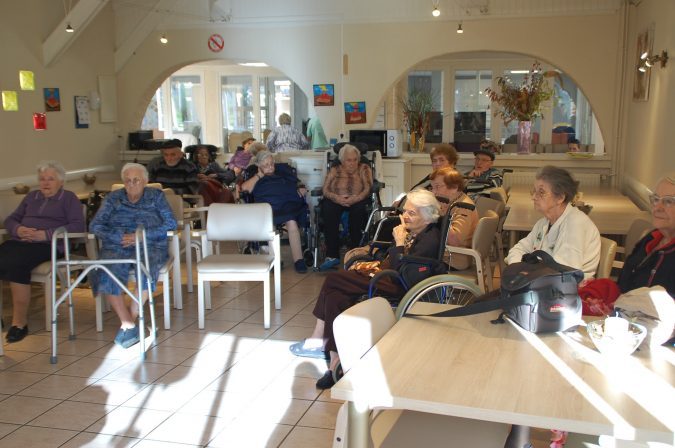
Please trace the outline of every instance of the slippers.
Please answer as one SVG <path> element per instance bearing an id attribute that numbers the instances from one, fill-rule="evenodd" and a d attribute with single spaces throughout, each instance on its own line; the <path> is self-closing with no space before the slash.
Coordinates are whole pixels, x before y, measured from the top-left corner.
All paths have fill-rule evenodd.
<path id="1" fill-rule="evenodd" d="M 302 341 L 292 344 L 289 349 L 294 356 L 322 359 L 326 359 L 326 355 L 322 347 L 310 348 L 305 348 L 304 345 L 306 340 L 303 339 Z"/>

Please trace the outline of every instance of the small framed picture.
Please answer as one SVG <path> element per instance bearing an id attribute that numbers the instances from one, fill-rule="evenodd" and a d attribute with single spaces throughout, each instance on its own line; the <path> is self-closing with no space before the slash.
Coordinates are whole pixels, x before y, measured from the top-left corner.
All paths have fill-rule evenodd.
<path id="1" fill-rule="evenodd" d="M 314 84 L 313 88 L 314 106 L 334 106 L 334 84 Z"/>
<path id="2" fill-rule="evenodd" d="M 359 102 L 344 102 L 345 124 L 353 124 L 366 123 L 366 104 L 364 100 Z"/>
<path id="3" fill-rule="evenodd" d="M 59 88 L 44 88 L 43 91 L 45 107 L 45 112 L 61 111 L 60 93 Z"/>

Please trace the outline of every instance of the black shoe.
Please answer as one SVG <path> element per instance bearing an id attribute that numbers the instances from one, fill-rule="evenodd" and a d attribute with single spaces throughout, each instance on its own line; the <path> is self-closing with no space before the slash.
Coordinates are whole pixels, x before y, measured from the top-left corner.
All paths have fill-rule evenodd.
<path id="1" fill-rule="evenodd" d="M 299 273 L 306 273 L 307 271 L 307 267 L 303 258 L 295 261 L 294 266 L 296 272 Z"/>
<path id="2" fill-rule="evenodd" d="M 27 325 L 22 328 L 19 328 L 15 326 L 10 327 L 7 333 L 6 337 L 7 343 L 11 343 L 20 341 L 26 337 L 28 333 L 28 329 Z"/>
<path id="3" fill-rule="evenodd" d="M 316 384 L 316 388 L 324 390 L 326 389 L 330 389 L 335 383 L 333 376 L 333 372 L 329 369 L 324 375 L 324 376 L 319 379 Z"/>

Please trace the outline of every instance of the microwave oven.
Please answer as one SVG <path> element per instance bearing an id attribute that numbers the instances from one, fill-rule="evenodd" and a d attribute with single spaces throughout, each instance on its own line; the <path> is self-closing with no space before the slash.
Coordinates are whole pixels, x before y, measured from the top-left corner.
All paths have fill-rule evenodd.
<path id="1" fill-rule="evenodd" d="M 372 129 L 364 130 L 357 130 L 353 129 L 349 131 L 349 141 L 367 143 L 369 150 L 376 150 L 380 152 L 383 157 L 400 157 L 402 153 L 402 135 L 400 130 L 376 130 Z"/>

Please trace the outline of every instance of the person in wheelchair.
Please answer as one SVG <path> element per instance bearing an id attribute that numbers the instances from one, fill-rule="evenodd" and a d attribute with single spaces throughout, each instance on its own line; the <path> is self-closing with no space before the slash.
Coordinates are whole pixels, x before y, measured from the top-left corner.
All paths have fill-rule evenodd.
<path id="1" fill-rule="evenodd" d="M 215 161 L 215 151 L 211 151 L 208 145 L 199 145 L 194 152 L 194 161 L 198 171 L 199 188 L 198 192 L 204 199 L 204 205 L 207 206 L 214 202 L 219 203 L 233 203 L 234 199 L 232 193 L 226 186 L 235 180 L 235 174 L 231 171 L 227 171 Z"/>
<path id="2" fill-rule="evenodd" d="M 454 146 L 450 144 L 439 143 L 432 147 L 430 154 L 432 173 L 437 170 L 446 167 L 455 168 L 459 158 L 458 154 Z M 422 179 L 410 189 L 411 191 L 421 187 L 421 188 L 430 189 L 430 174 Z"/>
<path id="3" fill-rule="evenodd" d="M 279 225 L 283 224 L 288 232 L 290 246 L 296 272 L 301 273 L 307 273 L 307 268 L 304 260 L 299 228 L 308 226 L 307 218 L 308 208 L 304 198 L 304 193 L 298 191 L 298 180 L 295 174 L 287 164 L 274 164 L 274 154 L 268 151 L 261 151 L 256 154 L 255 161 L 257 168 L 257 173 L 241 184 L 241 191 L 251 193 L 255 202 L 266 202 L 272 206 L 274 224 Z"/>
<path id="4" fill-rule="evenodd" d="M 384 268 L 397 270 L 402 266 L 401 255 L 430 258 L 436 257 L 441 239 L 440 231 L 436 223 L 440 216 L 440 205 L 431 192 L 421 189 L 410 193 L 406 202 L 400 224 L 393 230 L 395 242 L 390 248 L 387 258 L 376 267 L 371 263 L 361 267 L 355 264 L 353 270 L 342 270 L 328 274 L 319 294 L 313 313 L 317 321 L 311 337 L 290 346 L 290 351 L 296 356 L 324 358 L 327 351 L 330 355 L 329 369 L 323 377 L 317 381 L 316 388 L 325 389 L 330 388 L 334 383 L 332 372 L 336 369 L 339 359 L 332 329 L 333 320 L 343 311 L 355 304 L 362 295 L 367 294 L 372 274 Z M 388 277 L 383 277 L 377 285 L 378 292 L 394 297 L 401 297 L 405 292 L 404 286 Z"/>
<path id="5" fill-rule="evenodd" d="M 430 176 L 431 190 L 435 196 L 447 199 L 448 203 L 441 203 L 442 216 L 451 208 L 451 224 L 448 230 L 447 245 L 471 248 L 473 235 L 479 220 L 477 211 L 459 207 L 450 207 L 459 202 L 475 205 L 473 200 L 463 191 L 465 187 L 465 180 L 462 174 L 453 168 L 446 167 L 433 171 Z M 467 269 L 470 264 L 470 259 L 467 255 L 453 254 L 449 261 L 450 269 L 459 270 Z"/>
<path id="6" fill-rule="evenodd" d="M 147 187 L 148 173 L 143 165 L 135 163 L 126 163 L 120 172 L 125 188 L 109 193 L 90 225 L 90 232 L 96 235 L 101 241 L 100 259 L 126 259 L 135 258 L 135 231 L 139 224 L 145 227 L 151 278 L 151 288 L 155 289 L 160 268 L 165 264 L 168 258 L 168 245 L 167 232 L 176 229 L 177 224 L 170 206 L 161 190 Z M 114 342 L 124 348 L 128 348 L 139 342 L 139 330 L 136 320 L 139 311 L 137 302 L 132 301 L 130 308 L 125 304 L 121 288 L 103 270 L 95 270 L 91 276 L 93 295 L 104 294 L 121 321 L 121 327 L 117 333 Z M 107 267 L 123 284 L 129 280 L 130 264 L 115 264 Z"/>
<path id="7" fill-rule="evenodd" d="M 348 212 L 349 218 L 349 224 L 350 248 L 359 246 L 362 232 L 368 220 L 367 206 L 373 183 L 373 175 L 369 165 L 360 161 L 361 155 L 359 149 L 352 145 L 346 144 L 339 151 L 338 158 L 340 163 L 336 166 L 330 168 L 323 185 L 322 215 L 324 227 L 326 246 L 326 258 L 319 270 L 325 270 L 333 268 L 339 264 L 339 248 L 340 244 L 339 231 L 340 219 L 343 212 Z"/>

